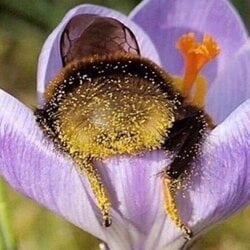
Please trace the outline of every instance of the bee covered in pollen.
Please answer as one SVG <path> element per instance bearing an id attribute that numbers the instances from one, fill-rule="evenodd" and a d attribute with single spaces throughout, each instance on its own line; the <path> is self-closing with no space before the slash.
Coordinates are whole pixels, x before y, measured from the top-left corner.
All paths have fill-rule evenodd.
<path id="1" fill-rule="evenodd" d="M 165 209 L 168 215 L 179 229 L 181 229 L 187 238 L 191 238 L 192 232 L 181 219 L 176 205 L 175 196 L 178 184 L 199 153 L 206 132 L 212 127 L 209 116 L 198 106 L 191 104 L 188 94 L 183 94 L 174 86 L 172 78 L 160 67 L 148 59 L 142 57 L 134 34 L 122 23 L 112 18 L 88 14 L 82 14 L 74 17 L 66 26 L 61 36 L 60 48 L 63 68 L 54 79 L 50 81 L 44 97 L 45 103 L 35 110 L 36 120 L 46 136 L 53 141 L 57 149 L 70 156 L 79 172 L 88 178 L 91 188 L 103 217 L 103 224 L 107 227 L 111 225 L 111 203 L 103 181 L 95 165 L 95 161 L 118 155 L 138 155 L 146 151 L 162 149 L 173 154 L 172 162 L 162 170 L 161 175 L 165 200 Z"/>

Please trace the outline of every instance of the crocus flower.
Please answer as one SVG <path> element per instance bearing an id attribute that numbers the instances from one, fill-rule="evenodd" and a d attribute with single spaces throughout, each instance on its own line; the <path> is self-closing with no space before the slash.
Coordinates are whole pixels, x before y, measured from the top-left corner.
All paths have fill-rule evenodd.
<path id="1" fill-rule="evenodd" d="M 208 136 L 204 143 L 201 155 L 194 166 L 195 172 L 191 177 L 189 185 L 178 198 L 178 203 L 183 220 L 192 228 L 196 237 L 213 225 L 248 205 L 250 201 L 250 136 L 250 103 L 248 99 L 250 95 L 250 46 L 246 31 L 238 15 L 227 0 L 196 0 L 190 1 L 146 0 L 133 10 L 129 17 L 110 9 L 92 5 L 80 5 L 69 11 L 62 21 L 45 42 L 39 61 L 37 82 L 39 103 L 43 103 L 43 94 L 49 81 L 62 69 L 62 56 L 59 47 L 62 32 L 69 21 L 78 14 L 93 14 L 117 19 L 132 31 L 136 38 L 142 56 L 149 58 L 166 70 L 175 77 L 183 74 L 184 62 L 180 53 L 176 48 L 176 42 L 183 34 L 193 32 L 199 37 L 209 34 L 217 41 L 221 49 L 220 55 L 202 70 L 201 74 L 206 81 L 208 89 L 205 93 L 205 109 L 217 126 Z M 102 228 L 100 214 L 86 178 L 79 175 L 71 160 L 57 151 L 52 143 L 47 140 L 36 122 L 32 111 L 13 97 L 1 90 L 0 95 L 0 174 L 17 190 L 102 240 L 112 249 L 126 250 L 131 249 L 178 249 L 190 245 L 164 212 L 162 185 L 157 174 L 170 161 L 162 151 L 151 151 L 139 156 L 119 156 L 97 163 L 111 197 L 113 222 L 112 227 Z"/>

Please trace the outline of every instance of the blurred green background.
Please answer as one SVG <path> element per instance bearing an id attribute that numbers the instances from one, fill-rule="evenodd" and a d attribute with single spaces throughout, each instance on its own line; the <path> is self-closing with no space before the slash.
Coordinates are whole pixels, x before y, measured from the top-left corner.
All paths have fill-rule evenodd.
<path id="1" fill-rule="evenodd" d="M 34 107 L 36 102 L 36 68 L 38 56 L 42 45 L 48 35 L 64 15 L 67 10 L 76 5 L 85 2 L 78 0 L 0 0 L 0 87 L 20 100 L 30 107 Z M 54 214 L 39 206 L 34 202 L 23 197 L 12 190 L 8 185 L 4 185 L 4 189 L 7 203 L 7 210 L 9 214 L 12 229 L 18 246 L 18 250 L 62 250 L 66 249 L 75 250 L 91 250 L 98 249 L 98 240 L 70 224 Z M 245 210 L 212 230 L 197 243 L 194 249 L 217 250 L 250 250 L 250 209 Z M 114 8 L 123 12 L 127 13 L 141 1 L 138 0 L 91 0 L 87 3 L 99 4 L 105 6 Z M 238 9 L 248 28 L 250 28 L 250 0 L 235 0 L 233 2 Z"/>

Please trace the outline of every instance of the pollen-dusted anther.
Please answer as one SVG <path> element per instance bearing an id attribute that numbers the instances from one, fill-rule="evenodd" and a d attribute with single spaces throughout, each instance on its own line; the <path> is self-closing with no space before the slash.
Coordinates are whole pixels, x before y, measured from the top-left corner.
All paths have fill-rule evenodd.
<path id="1" fill-rule="evenodd" d="M 220 50 L 219 46 L 212 36 L 205 34 L 201 43 L 198 43 L 194 33 L 189 33 L 180 37 L 176 44 L 177 49 L 179 49 L 183 55 L 185 64 L 185 68 L 182 86 L 182 91 L 184 96 L 188 97 L 190 96 L 193 85 L 195 82 L 199 73 L 204 66 L 206 64 L 213 59 L 219 54 Z"/>

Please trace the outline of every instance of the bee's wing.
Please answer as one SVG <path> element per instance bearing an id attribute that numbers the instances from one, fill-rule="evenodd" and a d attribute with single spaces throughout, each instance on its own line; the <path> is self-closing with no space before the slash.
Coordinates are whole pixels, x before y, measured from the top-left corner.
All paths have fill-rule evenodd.
<path id="1" fill-rule="evenodd" d="M 101 55 L 120 52 L 127 53 L 133 53 L 140 54 L 138 45 L 135 36 L 130 29 L 120 22 L 112 18 L 106 17 L 102 17 L 97 15 L 89 14 L 82 14 L 74 17 L 67 25 L 64 30 L 62 34 L 60 46 L 62 56 L 63 64 L 65 65 L 70 62 L 76 59 L 80 59 L 83 57 L 94 55 L 96 54 Z"/>

